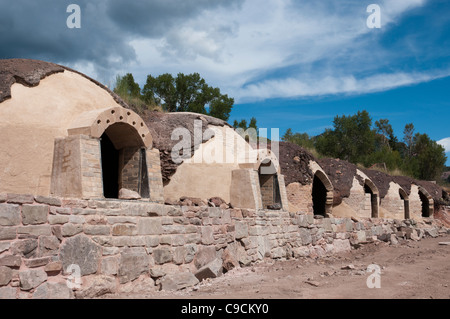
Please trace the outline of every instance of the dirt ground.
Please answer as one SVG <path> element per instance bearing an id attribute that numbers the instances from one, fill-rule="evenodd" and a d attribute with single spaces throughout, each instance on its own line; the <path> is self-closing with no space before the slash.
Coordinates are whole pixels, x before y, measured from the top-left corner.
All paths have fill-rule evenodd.
<path id="1" fill-rule="evenodd" d="M 134 294 L 108 295 L 103 298 L 133 298 L 140 299 L 151 298 L 174 299 L 285 299 L 333 299 L 337 298 L 352 299 L 430 299 L 450 299 L 450 245 L 440 245 L 439 242 L 450 242 L 450 235 L 434 238 L 427 238 L 417 242 L 409 241 L 402 245 L 392 246 L 385 243 L 367 244 L 348 253 L 314 260 L 309 258 L 295 260 L 265 261 L 249 267 L 235 269 L 217 278 L 205 280 L 194 287 L 175 292 L 156 291 L 142 295 Z M 367 267 L 373 263 L 381 267 L 380 288 L 368 288 L 367 280 L 375 272 L 367 272 Z"/>

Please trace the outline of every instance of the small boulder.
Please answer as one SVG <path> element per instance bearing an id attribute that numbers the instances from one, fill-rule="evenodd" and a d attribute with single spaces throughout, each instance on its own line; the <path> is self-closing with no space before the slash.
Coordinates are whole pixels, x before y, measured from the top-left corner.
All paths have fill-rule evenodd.
<path id="1" fill-rule="evenodd" d="M 46 272 L 42 269 L 34 269 L 36 270 L 31 270 L 23 271 L 19 272 L 20 284 L 21 289 L 27 291 L 37 287 L 39 285 L 47 280 L 47 276 Z"/>
<path id="2" fill-rule="evenodd" d="M 9 267 L 1 266 L 0 267 L 0 286 L 4 286 L 8 285 L 12 278 L 12 271 Z"/>
<path id="3" fill-rule="evenodd" d="M 73 291 L 68 287 L 66 283 L 54 283 L 46 282 L 38 287 L 33 294 L 32 298 L 35 299 L 73 299 L 74 297 Z"/>
<path id="4" fill-rule="evenodd" d="M 180 273 L 177 273 L 164 276 L 161 280 L 161 290 L 170 291 L 174 291 L 179 290 L 196 285 L 199 281 L 192 273 L 188 272 L 184 272 Z"/>
<path id="5" fill-rule="evenodd" d="M 221 275 L 222 273 L 222 265 L 223 263 L 221 259 L 217 258 L 215 260 L 206 265 L 201 268 L 196 272 L 195 277 L 200 281 L 201 281 L 208 278 L 215 278 Z"/>
<path id="6" fill-rule="evenodd" d="M 99 297 L 106 294 L 115 292 L 117 288 L 117 284 L 114 276 L 110 276 L 102 275 L 93 275 L 91 276 L 87 276 L 83 278 L 83 283 L 80 290 L 76 292 L 76 297 L 81 299 L 84 298 L 94 298 Z"/>
<path id="7" fill-rule="evenodd" d="M 121 188 L 119 191 L 119 196 L 118 194 L 119 199 L 128 200 L 137 200 L 141 199 L 141 198 L 140 194 L 136 192 L 125 188 Z"/>

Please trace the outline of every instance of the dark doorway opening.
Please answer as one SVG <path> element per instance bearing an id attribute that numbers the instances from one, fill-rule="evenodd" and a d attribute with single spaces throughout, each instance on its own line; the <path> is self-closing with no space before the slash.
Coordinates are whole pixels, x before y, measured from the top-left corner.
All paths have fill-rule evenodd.
<path id="1" fill-rule="evenodd" d="M 419 190 L 419 196 L 421 201 L 422 207 L 422 217 L 430 217 L 430 206 L 428 198 Z"/>
<path id="2" fill-rule="evenodd" d="M 327 190 L 325 186 L 318 176 L 316 175 L 315 175 L 313 180 L 312 193 L 313 209 L 314 215 L 320 215 L 325 216 L 326 210 Z"/>
<path id="3" fill-rule="evenodd" d="M 102 168 L 103 188 L 104 198 L 118 198 L 119 186 L 118 182 L 119 170 L 119 152 L 114 146 L 111 140 L 105 132 L 101 137 L 101 158 Z"/>

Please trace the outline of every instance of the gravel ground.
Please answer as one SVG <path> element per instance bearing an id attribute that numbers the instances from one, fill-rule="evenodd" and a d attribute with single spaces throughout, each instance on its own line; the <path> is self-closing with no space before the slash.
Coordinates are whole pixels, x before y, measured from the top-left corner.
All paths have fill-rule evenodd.
<path id="1" fill-rule="evenodd" d="M 317 259 L 305 258 L 294 260 L 264 261 L 249 267 L 234 269 L 218 278 L 206 280 L 193 287 L 176 292 L 154 291 L 143 294 L 128 293 L 102 296 L 103 298 L 132 299 L 160 298 L 165 299 L 310 299 L 333 299 L 337 298 L 352 299 L 450 299 L 450 245 L 440 245 L 439 242 L 450 242 L 450 234 L 436 238 L 427 238 L 417 242 L 410 241 L 394 246 L 381 242 L 364 245 L 360 248 L 341 255 Z M 372 264 L 378 266 L 380 271 L 379 277 L 380 288 L 368 288 L 367 282 L 376 285 L 376 271 L 368 272 L 367 267 Z"/>

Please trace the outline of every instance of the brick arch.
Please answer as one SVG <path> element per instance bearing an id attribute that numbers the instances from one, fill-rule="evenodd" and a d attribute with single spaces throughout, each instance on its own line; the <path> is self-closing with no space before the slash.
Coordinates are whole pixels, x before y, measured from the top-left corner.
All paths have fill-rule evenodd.
<path id="1" fill-rule="evenodd" d="M 430 195 L 426 189 L 419 185 L 418 190 L 419 196 L 422 202 L 422 217 L 431 217 L 434 213 L 434 201 L 431 195 Z"/>
<path id="2" fill-rule="evenodd" d="M 317 169 L 314 173 L 313 183 L 312 188 L 313 206 L 314 210 L 314 214 L 331 214 L 333 204 L 334 188 L 330 180 L 326 174 L 322 170 Z M 320 205 L 319 211 L 315 210 L 317 205 Z M 321 183 L 323 185 L 317 185 Z"/>
<path id="3" fill-rule="evenodd" d="M 403 200 L 409 200 L 409 197 L 405 190 L 403 188 L 399 188 L 399 194 Z"/>
<path id="4" fill-rule="evenodd" d="M 258 165 L 258 170 L 260 174 L 269 174 L 269 175 L 278 173 L 277 167 L 275 165 L 274 161 L 270 158 L 265 158 L 259 162 Z"/>
<path id="5" fill-rule="evenodd" d="M 404 204 L 404 218 L 406 219 L 410 219 L 410 214 L 409 201 L 409 197 L 405 190 L 404 189 L 400 187 L 399 190 L 399 195 Z"/>
<path id="6" fill-rule="evenodd" d="M 364 187 L 365 193 L 370 193 L 371 195 L 371 199 L 370 197 L 371 203 L 371 217 L 374 218 L 378 218 L 379 214 L 379 191 L 375 184 L 369 179 L 366 178 L 364 182 Z"/>
<path id="7" fill-rule="evenodd" d="M 143 119 L 136 113 L 128 109 L 120 107 L 112 107 L 104 109 L 90 111 L 82 113 L 79 117 L 74 120 L 68 130 L 69 136 L 82 134 L 94 138 L 100 138 L 106 131 L 114 136 L 115 148 L 120 149 L 126 146 L 140 146 L 152 149 L 153 140 L 149 130 Z"/>
<path id="8" fill-rule="evenodd" d="M 317 170 L 314 174 L 315 175 L 319 178 L 324 185 L 327 190 L 327 191 L 332 192 L 334 191 L 334 188 L 330 180 L 326 174 L 322 171 L 321 170 Z"/>

